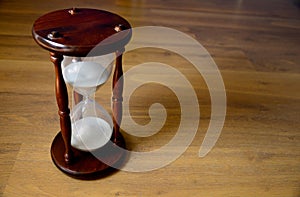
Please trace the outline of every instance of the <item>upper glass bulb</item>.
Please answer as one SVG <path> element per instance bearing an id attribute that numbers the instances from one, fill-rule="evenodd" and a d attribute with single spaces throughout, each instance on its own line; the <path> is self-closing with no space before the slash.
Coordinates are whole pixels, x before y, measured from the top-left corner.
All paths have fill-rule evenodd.
<path id="1" fill-rule="evenodd" d="M 64 56 L 64 59 L 62 63 L 62 72 L 65 82 L 72 86 L 75 91 L 83 95 L 88 95 L 96 91 L 96 88 L 101 86 L 107 81 L 111 74 L 114 58 L 114 54 L 109 54 L 105 55 L 92 57 L 86 57 L 82 58 L 78 57 L 72 57 Z"/>

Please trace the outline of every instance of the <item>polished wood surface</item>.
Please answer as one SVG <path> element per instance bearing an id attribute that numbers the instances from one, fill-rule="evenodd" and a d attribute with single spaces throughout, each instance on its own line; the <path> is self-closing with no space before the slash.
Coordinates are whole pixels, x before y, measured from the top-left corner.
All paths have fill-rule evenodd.
<path id="1" fill-rule="evenodd" d="M 96 55 L 111 53 L 121 49 L 128 43 L 131 37 L 131 26 L 125 19 L 113 13 L 102 10 L 83 8 L 71 8 L 67 9 L 63 9 L 50 12 L 41 16 L 34 22 L 32 30 L 33 37 L 39 45 L 52 52 L 70 56 L 81 56 L 83 57 L 88 55 L 94 47 L 98 45 L 95 56 Z M 120 31 L 121 28 L 124 31 Z"/>
<path id="2" fill-rule="evenodd" d="M 125 141 L 122 135 L 118 132 L 114 132 L 114 136 L 112 136 L 111 141 L 104 146 L 91 152 L 83 151 L 79 150 L 75 148 L 71 147 L 73 156 L 72 161 L 67 163 L 64 158 L 65 146 L 61 131 L 60 131 L 54 139 L 51 146 L 51 156 L 54 163 L 60 170 L 70 177 L 82 180 L 95 180 L 110 176 L 114 173 L 117 172 L 116 168 L 121 168 L 124 164 L 128 155 L 125 150 Z M 117 147 L 121 147 L 124 149 L 121 149 Z M 118 141 L 115 140 L 117 137 Z M 111 167 L 114 166 L 114 168 Z"/>
<path id="3" fill-rule="evenodd" d="M 53 64 L 54 64 L 55 70 L 55 94 L 56 98 L 58 107 L 58 114 L 60 118 L 60 125 L 62 136 L 62 137 L 65 147 L 63 155 L 63 160 L 67 163 L 71 163 L 73 159 L 73 153 L 71 149 L 71 124 L 68 94 L 67 88 L 62 74 L 61 62 L 63 61 L 63 56 L 64 55 L 51 52 L 50 55 L 50 59 Z"/>
<path id="4" fill-rule="evenodd" d="M 234 0 L 223 1 L 219 0 L 164 1 L 160 0 L 146 1 L 98 1 L 94 0 L 78 1 L 63 1 L 1 0 L 0 5 L 0 96 L 1 100 L 0 111 L 0 193 L 4 196 L 250 196 L 273 196 L 296 197 L 300 195 L 300 104 L 300 55 L 300 18 L 299 9 L 292 0 L 254 0 L 250 1 Z M 171 27 L 188 34 L 200 42 L 213 57 L 223 77 L 227 95 L 227 112 L 226 121 L 220 137 L 215 146 L 205 158 L 198 158 L 198 152 L 208 126 L 210 115 L 210 96 L 204 81 L 198 75 L 192 65 L 178 55 L 168 51 L 149 48 L 124 53 L 124 73 L 134 66 L 144 62 L 157 61 L 171 65 L 186 76 L 197 92 L 201 113 L 200 127 L 191 145 L 182 156 L 164 168 L 148 172 L 136 173 L 120 171 L 102 179 L 90 181 L 76 180 L 64 175 L 52 163 L 49 150 L 53 139 L 59 130 L 54 84 L 55 79 L 52 64 L 49 60 L 49 54 L 36 45 L 31 35 L 31 29 L 34 21 L 40 16 L 50 11 L 73 7 L 89 7 L 106 10 L 119 14 L 130 22 L 133 27 L 152 25 Z M 180 106 L 173 92 L 167 88 L 157 84 L 147 84 L 133 93 L 130 103 L 130 109 L 135 122 L 146 125 L 149 121 L 148 107 L 154 102 L 159 102 L 166 107 L 168 115 L 166 123 L 160 132 L 148 138 L 139 138 L 124 134 L 128 150 L 143 151 L 155 150 L 168 142 L 176 132 L 180 115 Z M 97 91 L 97 99 L 105 108 L 110 109 L 111 93 L 111 80 Z"/>
<path id="5" fill-rule="evenodd" d="M 123 93 L 123 82 L 124 84 L 123 77 L 122 57 L 125 50 L 124 48 L 119 50 L 115 53 L 116 55 L 116 62 L 112 83 L 112 116 L 114 128 L 114 134 L 113 132 L 114 139 L 115 144 L 118 140 L 117 136 L 119 135 L 117 135 L 120 131 L 120 127 L 122 118 L 122 114 L 123 110 L 122 111 Z"/>

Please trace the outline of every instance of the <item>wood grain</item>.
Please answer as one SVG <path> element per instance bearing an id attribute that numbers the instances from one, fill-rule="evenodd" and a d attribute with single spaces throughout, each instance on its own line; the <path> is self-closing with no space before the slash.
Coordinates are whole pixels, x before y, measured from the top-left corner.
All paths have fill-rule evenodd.
<path id="1" fill-rule="evenodd" d="M 296 197 L 300 196 L 300 92 L 300 21 L 299 8 L 290 0 L 263 0 L 241 1 L 234 0 L 224 1 L 218 0 L 164 1 L 160 0 L 146 1 L 98 1 L 94 0 L 78 1 L 67 0 L 63 1 L 1 0 L 0 5 L 0 129 L 0 195 L 5 196 L 232 196 L 261 196 Z M 185 75 L 196 91 L 199 102 L 201 116 L 199 129 L 191 145 L 182 156 L 166 167 L 149 172 L 135 173 L 120 171 L 103 179 L 92 181 L 82 181 L 73 179 L 60 172 L 51 161 L 50 150 L 51 142 L 60 129 L 55 94 L 53 65 L 49 60 L 49 54 L 36 45 L 31 36 L 32 23 L 41 15 L 54 10 L 70 8 L 75 6 L 108 10 L 120 15 L 129 21 L 133 27 L 151 25 L 171 27 L 188 34 L 200 42 L 212 56 L 218 66 L 223 77 L 227 95 L 227 114 L 225 124 L 218 142 L 209 154 L 203 158 L 198 158 L 198 152 L 208 126 L 211 110 L 211 103 L 207 86 L 191 64 L 177 54 L 164 50 L 149 48 L 127 52 L 123 55 L 124 65 L 124 73 L 142 62 L 157 61 L 171 65 Z M 140 138 L 124 134 L 128 149 L 136 151 L 145 151 L 154 150 L 169 142 L 175 134 L 180 120 L 180 106 L 177 98 L 171 90 L 158 84 L 148 84 L 136 90 L 130 99 L 130 109 L 134 120 L 141 125 L 149 122 L 148 108 L 153 102 L 160 102 L 165 106 L 168 114 L 166 123 L 160 132 L 148 138 Z M 109 110 L 111 99 L 111 79 L 96 93 L 97 101 Z"/>

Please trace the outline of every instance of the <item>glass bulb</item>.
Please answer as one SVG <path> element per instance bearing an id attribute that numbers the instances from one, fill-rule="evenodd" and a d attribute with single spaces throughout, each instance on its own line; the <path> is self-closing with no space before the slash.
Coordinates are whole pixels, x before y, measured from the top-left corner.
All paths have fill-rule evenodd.
<path id="1" fill-rule="evenodd" d="M 105 145 L 109 141 L 113 131 L 113 124 L 112 119 L 106 110 L 94 101 L 95 91 L 106 82 L 111 74 L 114 57 L 113 53 L 101 56 L 93 57 L 72 57 L 64 56 L 64 59 L 62 63 L 62 73 L 66 83 L 73 87 L 73 93 L 82 95 L 82 100 L 74 106 L 72 107 L 71 114 L 72 132 L 71 145 L 76 148 L 85 151 L 92 151 Z"/>

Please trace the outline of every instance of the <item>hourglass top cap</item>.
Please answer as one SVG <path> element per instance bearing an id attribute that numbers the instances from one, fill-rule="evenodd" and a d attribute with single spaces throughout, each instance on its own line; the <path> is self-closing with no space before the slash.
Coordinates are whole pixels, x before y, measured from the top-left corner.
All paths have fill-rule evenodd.
<path id="1" fill-rule="evenodd" d="M 74 56 L 86 56 L 97 45 L 97 55 L 101 55 L 117 51 L 118 50 L 122 50 L 129 41 L 131 37 L 131 27 L 127 20 L 116 14 L 102 10 L 83 8 L 72 8 L 70 9 L 66 9 L 54 11 L 46 14 L 37 19 L 33 24 L 32 33 L 33 37 L 38 44 L 49 51 L 58 53 L 63 55 Z"/>

